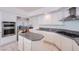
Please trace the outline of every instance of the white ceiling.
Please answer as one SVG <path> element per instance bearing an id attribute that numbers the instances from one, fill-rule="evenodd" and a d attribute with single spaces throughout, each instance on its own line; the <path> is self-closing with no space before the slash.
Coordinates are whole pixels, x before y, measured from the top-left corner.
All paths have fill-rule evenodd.
<path id="1" fill-rule="evenodd" d="M 60 9 L 62 7 L 15 7 L 21 10 L 24 10 L 27 14 L 28 12 L 28 16 L 32 16 L 41 14 L 51 12 L 49 11 L 54 11 Z"/>
<path id="2" fill-rule="evenodd" d="M 66 9 L 62 7 L 0 7 L 0 11 L 4 11 L 16 14 L 17 15 L 25 17 L 24 16 L 26 17 L 27 15 L 27 17 L 34 16 L 42 14 L 45 14 L 50 12 L 54 12 L 56 10 L 63 9 L 61 8 Z"/>
<path id="3" fill-rule="evenodd" d="M 66 8 L 67 7 L 16 7 L 16 8 L 21 10 L 25 12 L 26 15 L 27 13 L 27 17 L 34 16 L 42 14 L 46 14 L 46 13 L 58 11 Z"/>
<path id="4" fill-rule="evenodd" d="M 27 12 L 32 12 L 38 9 L 42 8 L 44 7 L 16 7 Z"/>
<path id="5" fill-rule="evenodd" d="M 66 8 L 62 7 L 44 7 L 42 8 L 41 8 L 30 13 L 27 14 L 30 16 L 34 16 L 44 14 L 55 12 L 60 10 L 61 8 L 61 10 Z"/>

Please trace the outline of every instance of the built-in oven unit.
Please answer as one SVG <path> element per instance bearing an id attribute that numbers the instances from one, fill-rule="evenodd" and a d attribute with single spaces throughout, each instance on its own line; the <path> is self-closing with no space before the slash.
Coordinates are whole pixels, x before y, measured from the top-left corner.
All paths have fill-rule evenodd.
<path id="1" fill-rule="evenodd" d="M 13 22 L 3 21 L 2 24 L 2 37 L 14 35 L 15 33 L 15 28 L 16 30 L 15 23 L 16 22 Z"/>

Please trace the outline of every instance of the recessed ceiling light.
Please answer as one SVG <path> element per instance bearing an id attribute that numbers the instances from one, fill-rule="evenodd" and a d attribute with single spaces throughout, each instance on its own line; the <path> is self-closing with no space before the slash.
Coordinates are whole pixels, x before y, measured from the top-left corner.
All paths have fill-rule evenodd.
<path id="1" fill-rule="evenodd" d="M 51 15 L 50 14 L 46 14 L 44 15 L 45 19 L 50 19 L 51 17 Z"/>

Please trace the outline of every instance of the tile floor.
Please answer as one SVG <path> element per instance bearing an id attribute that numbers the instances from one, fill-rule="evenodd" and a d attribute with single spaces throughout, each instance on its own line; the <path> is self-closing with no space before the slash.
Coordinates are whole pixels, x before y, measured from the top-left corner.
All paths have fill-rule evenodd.
<path id="1" fill-rule="evenodd" d="M 12 42 L 8 44 L 3 46 L 0 46 L 0 51 L 20 51 L 18 48 L 18 43 L 16 42 Z M 50 45 L 50 46 L 46 44 L 45 43 L 43 48 L 45 49 L 44 50 L 45 51 L 51 51 L 54 50 L 52 51 L 57 51 L 57 48 L 53 46 Z M 43 50 L 42 48 L 42 50 L 34 50 L 37 51 L 43 51 Z M 50 50 L 50 49 L 51 49 L 52 50 Z"/>
<path id="2" fill-rule="evenodd" d="M 18 46 L 17 42 L 13 42 L 6 45 L 2 46 L 0 46 L 0 51 L 20 51 L 18 50 Z"/>

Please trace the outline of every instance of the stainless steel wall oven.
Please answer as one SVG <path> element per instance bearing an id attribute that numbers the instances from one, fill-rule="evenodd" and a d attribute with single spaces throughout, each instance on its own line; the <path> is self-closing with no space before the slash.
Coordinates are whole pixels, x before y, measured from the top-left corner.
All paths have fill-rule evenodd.
<path id="1" fill-rule="evenodd" d="M 2 24 L 2 37 L 9 36 L 15 34 L 15 28 L 16 30 L 15 23 L 16 22 L 13 22 L 3 21 Z"/>

